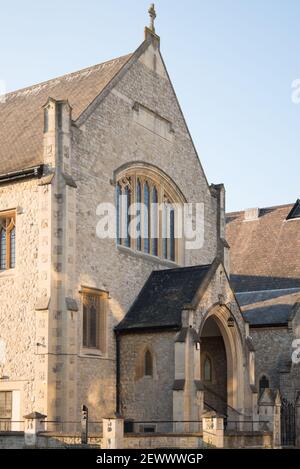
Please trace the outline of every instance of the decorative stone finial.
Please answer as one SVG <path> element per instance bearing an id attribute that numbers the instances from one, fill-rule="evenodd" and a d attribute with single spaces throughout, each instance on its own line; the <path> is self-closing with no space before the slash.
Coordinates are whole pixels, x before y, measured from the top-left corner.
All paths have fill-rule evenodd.
<path id="1" fill-rule="evenodd" d="M 148 11 L 150 18 L 150 24 L 149 29 L 154 33 L 155 33 L 155 29 L 154 22 L 156 17 L 156 13 L 154 4 L 151 4 L 149 9 Z"/>

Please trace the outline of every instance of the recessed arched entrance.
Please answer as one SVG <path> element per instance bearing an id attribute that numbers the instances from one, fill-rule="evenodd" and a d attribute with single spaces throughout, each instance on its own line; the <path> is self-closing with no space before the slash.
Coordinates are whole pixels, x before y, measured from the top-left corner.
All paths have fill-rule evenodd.
<path id="1" fill-rule="evenodd" d="M 243 365 L 243 354 L 240 334 L 237 322 L 233 318 L 232 314 L 226 306 L 214 305 L 207 313 L 202 322 L 199 332 L 201 342 L 200 351 L 200 374 L 204 389 L 204 407 L 212 409 L 231 418 L 237 412 L 243 412 L 244 408 L 244 401 L 243 396 L 244 392 Z"/>
<path id="2" fill-rule="evenodd" d="M 209 409 L 214 410 L 219 413 L 227 415 L 227 361 L 225 345 L 221 332 L 214 318 L 211 316 L 206 321 L 202 330 L 201 339 L 201 358 L 200 362 L 202 382 L 204 387 L 204 406 Z"/>

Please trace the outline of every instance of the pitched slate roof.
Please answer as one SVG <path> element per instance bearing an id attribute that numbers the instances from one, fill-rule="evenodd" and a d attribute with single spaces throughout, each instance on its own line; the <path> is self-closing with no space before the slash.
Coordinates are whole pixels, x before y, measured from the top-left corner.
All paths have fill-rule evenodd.
<path id="1" fill-rule="evenodd" d="M 260 209 L 258 218 L 250 221 L 244 221 L 245 211 L 231 213 L 227 215 L 226 237 L 230 247 L 231 282 L 236 292 L 275 289 L 282 289 L 300 287 L 300 218 L 286 220 L 295 204 L 289 204 L 268 208 Z"/>
<path id="2" fill-rule="evenodd" d="M 253 326 L 263 326 L 286 325 L 293 315 L 295 304 L 300 301 L 300 288 L 293 288 L 291 289 L 283 289 L 263 291 L 245 292 L 241 292 L 236 294 L 237 299 L 241 307 L 244 319 Z"/>
<path id="3" fill-rule="evenodd" d="M 125 317 L 115 329 L 121 331 L 126 330 L 160 328 L 166 327 L 177 328 L 181 328 L 181 313 L 185 306 L 191 303 L 199 289 L 204 284 L 212 269 L 212 264 L 208 264 L 210 265 L 186 267 L 164 270 L 153 271 L 133 304 Z"/>
<path id="4" fill-rule="evenodd" d="M 43 163 L 42 147 L 43 137 L 43 106 L 49 97 L 59 100 L 68 100 L 73 110 L 72 114 L 73 120 L 77 119 L 81 114 L 120 70 L 130 58 L 131 54 L 72 73 L 26 88 L 7 94 L 4 103 L 0 103 L 0 175 L 36 166 Z"/>

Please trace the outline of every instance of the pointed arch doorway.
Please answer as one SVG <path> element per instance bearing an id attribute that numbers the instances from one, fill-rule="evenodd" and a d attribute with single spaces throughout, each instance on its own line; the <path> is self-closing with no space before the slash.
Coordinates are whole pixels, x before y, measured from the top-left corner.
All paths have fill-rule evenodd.
<path id="1" fill-rule="evenodd" d="M 227 307 L 216 305 L 209 310 L 203 320 L 200 328 L 199 335 L 201 341 L 200 354 L 200 374 L 204 389 L 204 408 L 215 411 L 229 418 L 236 417 L 238 413 L 243 412 L 244 408 L 243 391 L 244 386 L 243 367 L 243 352 L 238 325 L 235 321 L 232 325 L 227 319 L 232 316 Z"/>

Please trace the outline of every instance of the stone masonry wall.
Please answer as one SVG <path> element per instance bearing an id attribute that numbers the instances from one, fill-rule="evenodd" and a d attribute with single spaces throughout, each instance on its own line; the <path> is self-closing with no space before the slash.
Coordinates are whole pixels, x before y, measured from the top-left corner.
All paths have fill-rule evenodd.
<path id="1" fill-rule="evenodd" d="M 22 416 L 34 410 L 35 404 L 34 388 L 36 351 L 35 316 L 35 308 L 38 292 L 38 250 L 39 228 L 38 224 L 39 194 L 38 181 L 34 180 L 13 184 L 0 186 L 0 211 L 19 208 L 16 217 L 16 268 L 0 273 L 0 339 L 5 345 L 5 352 L 4 363 L 0 363 L 0 368 L 2 376 L 7 378 L 0 380 L 0 390 L 15 390 L 20 392 L 21 405 L 14 417 L 20 420 Z"/>
<path id="2" fill-rule="evenodd" d="M 80 355 L 78 370 L 78 412 L 80 404 L 85 402 L 92 407 L 92 418 L 96 419 L 115 411 L 115 341 L 113 328 L 123 318 L 153 269 L 164 268 L 173 265 L 144 255 L 134 253 L 130 250 L 116 246 L 114 239 L 97 239 L 96 232 L 97 219 L 96 210 L 100 202 L 115 202 L 115 188 L 111 181 L 116 170 L 123 164 L 135 161 L 143 161 L 156 165 L 168 174 L 180 188 L 188 201 L 205 203 L 205 243 L 202 249 L 186 252 L 186 264 L 198 264 L 211 262 L 216 254 L 216 200 L 212 198 L 200 165 L 169 82 L 162 73 L 158 74 L 142 61 L 138 60 L 84 122 L 77 129 L 73 128 L 73 160 L 72 173 L 77 185 L 77 251 L 76 266 L 77 288 L 73 295 L 78 301 L 79 306 L 78 321 L 78 347 Z M 80 352 L 82 307 L 79 291 L 81 285 L 108 290 L 110 295 L 107 329 L 108 339 L 107 353 L 102 357 L 88 356 Z M 133 106 L 136 101 L 171 122 L 175 133 L 171 142 L 135 123 Z"/>
<path id="3" fill-rule="evenodd" d="M 121 336 L 121 396 L 122 412 L 125 419 L 132 419 L 140 421 L 163 420 L 172 420 L 172 391 L 174 380 L 174 332 L 160 332 L 158 333 L 126 334 Z M 153 353 L 154 359 L 153 376 L 140 376 L 137 372 L 141 356 L 140 353 L 144 351 L 147 345 Z M 156 431 L 163 431 L 170 430 L 170 424 L 161 425 Z"/>
<path id="4" fill-rule="evenodd" d="M 253 342 L 256 352 L 256 378 L 257 386 L 259 386 L 259 380 L 263 374 L 269 378 L 269 384 L 271 388 L 280 388 L 280 371 L 284 370 L 291 359 L 292 349 L 291 347 L 293 338 L 291 332 L 286 328 L 282 327 L 278 328 L 250 328 L 250 334 L 253 338 Z M 285 390 L 280 389 L 284 394 Z"/>

